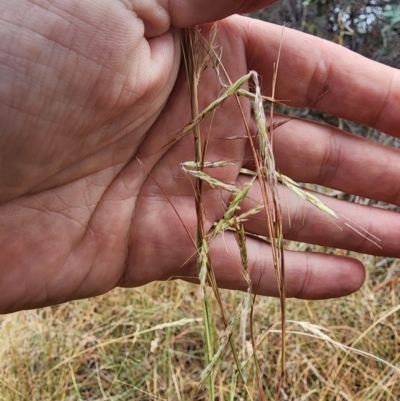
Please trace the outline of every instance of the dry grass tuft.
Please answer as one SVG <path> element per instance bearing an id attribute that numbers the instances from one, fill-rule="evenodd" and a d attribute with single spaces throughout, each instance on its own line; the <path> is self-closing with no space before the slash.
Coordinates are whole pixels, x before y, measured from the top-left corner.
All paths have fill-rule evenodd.
<path id="1" fill-rule="evenodd" d="M 199 386 L 204 365 L 204 330 L 201 301 L 198 287 L 181 282 L 154 283 L 140 289 L 126 290 L 118 289 L 102 297 L 74 302 L 57 307 L 17 313 L 0 318 L 0 399 L 5 401 L 18 400 L 40 401 L 47 400 L 184 400 Z M 363 257 L 371 276 L 367 284 L 357 293 L 342 299 L 323 301 L 287 300 L 287 340 L 286 383 L 281 392 L 284 400 L 351 400 L 355 401 L 386 400 L 400 400 L 400 376 L 390 364 L 400 367 L 400 312 L 400 263 L 394 260 Z M 272 399 L 279 380 L 276 369 L 281 353 L 280 332 L 280 307 L 277 299 L 259 297 L 254 307 L 253 329 L 256 334 L 257 354 L 267 399 Z M 249 399 L 237 374 L 232 352 L 224 352 L 214 375 L 216 399 L 229 400 Z M 251 359 L 252 347 L 247 326 L 244 337 L 236 335 L 233 342 L 244 358 Z M 221 290 L 221 298 L 227 310 L 233 310 L 247 295 Z M 259 399 L 254 369 L 247 364 L 243 370 L 253 399 Z M 220 319 L 215 320 L 216 337 L 220 337 L 226 330 Z M 203 389 L 196 396 L 195 400 L 211 400 Z M 218 305 L 210 298 L 210 308 L 217 310 Z M 364 354 L 353 352 L 349 347 L 361 350 Z M 298 244 L 296 248 L 305 249 L 304 245 Z"/>

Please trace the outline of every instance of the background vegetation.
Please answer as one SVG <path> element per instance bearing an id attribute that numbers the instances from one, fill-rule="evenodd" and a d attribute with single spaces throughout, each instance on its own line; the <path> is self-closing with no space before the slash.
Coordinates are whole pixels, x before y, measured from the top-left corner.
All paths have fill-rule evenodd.
<path id="1" fill-rule="evenodd" d="M 293 28 L 339 43 L 367 57 L 396 68 L 400 68 L 400 47 L 399 43 L 400 35 L 400 6 L 397 0 L 282 0 L 272 6 L 253 14 L 254 17 L 282 25 L 286 24 Z"/>
<path id="2" fill-rule="evenodd" d="M 33 311 L 25 311 L 0 317 L 0 400 L 185 400 L 197 386 L 204 364 L 202 308 L 198 287 L 180 282 L 167 282 L 129 290 L 117 289 L 101 297 Z M 400 262 L 390 258 L 377 258 L 352 254 L 364 261 L 369 277 L 361 291 L 343 299 L 316 302 L 288 300 L 287 381 L 279 395 L 282 400 L 400 400 Z M 381 0 L 336 1 L 332 0 L 284 0 L 279 4 L 261 12 L 256 16 L 278 23 L 289 23 L 292 27 L 330 39 L 374 59 L 400 68 L 399 8 L 393 2 Z M 265 385 L 264 391 L 269 399 L 274 399 L 279 380 L 278 363 L 281 351 L 280 336 L 280 312 L 278 299 L 260 297 L 256 300 L 254 331 L 260 346 L 257 353 Z M 214 379 L 219 401 L 249 399 L 237 377 L 232 356 L 229 350 L 223 357 Z M 302 117 L 318 119 L 396 146 L 396 142 L 379 133 L 308 110 L 301 110 Z M 252 351 L 246 330 L 239 327 L 235 341 L 243 357 L 250 356 Z M 222 291 L 222 298 L 227 310 L 232 313 L 244 294 Z M 255 373 L 250 366 L 245 371 L 254 400 L 258 400 Z M 342 250 L 324 249 L 291 242 L 289 248 L 299 250 L 311 250 L 348 254 Z M 224 328 L 215 315 L 215 339 L 223 333 Z M 355 198 L 347 194 L 335 195 L 367 204 L 369 200 Z M 207 400 L 207 392 L 197 393 L 196 400 Z M 210 305 L 215 311 L 218 305 Z"/>

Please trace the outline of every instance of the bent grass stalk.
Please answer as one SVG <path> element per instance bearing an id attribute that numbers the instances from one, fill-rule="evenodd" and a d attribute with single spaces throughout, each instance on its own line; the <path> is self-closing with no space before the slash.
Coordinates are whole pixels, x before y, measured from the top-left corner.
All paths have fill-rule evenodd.
<path id="1" fill-rule="evenodd" d="M 203 306 L 206 348 L 205 353 L 206 366 L 197 392 L 207 380 L 211 399 L 215 399 L 215 391 L 213 379 L 213 371 L 220 359 L 223 351 L 229 342 L 234 355 L 238 373 L 246 388 L 247 386 L 234 345 L 231 340 L 236 321 L 245 304 L 241 303 L 228 324 L 225 318 L 225 331 L 220 340 L 218 348 L 214 351 L 209 307 L 206 284 L 211 284 L 214 294 L 219 298 L 218 290 L 213 272 L 209 249 L 209 243 L 218 235 L 229 229 L 235 231 L 243 269 L 243 276 L 248 286 L 248 295 L 252 295 L 252 285 L 248 269 L 246 239 L 243 222 L 248 216 L 265 211 L 268 237 L 272 240 L 271 247 L 281 303 L 282 333 L 281 386 L 284 378 L 285 342 L 284 338 L 285 314 L 285 297 L 282 222 L 277 188 L 278 180 L 272 148 L 272 128 L 268 129 L 264 109 L 264 101 L 275 102 L 274 97 L 270 98 L 262 96 L 257 74 L 253 70 L 232 84 L 225 70 L 225 75 L 231 84 L 225 85 L 223 94 L 200 112 L 198 102 L 198 87 L 201 74 L 205 67 L 216 55 L 213 48 L 213 42 L 216 32 L 214 28 L 207 41 L 196 28 L 189 28 L 183 31 L 182 46 L 190 93 L 192 121 L 178 133 L 175 139 L 177 141 L 189 132 L 193 132 L 195 148 L 195 160 L 180 165 L 185 172 L 195 178 L 195 203 L 197 218 L 197 262 Z M 199 125 L 202 120 L 225 102 L 231 96 L 245 96 L 252 100 L 254 116 L 258 131 L 259 148 L 256 148 L 246 121 L 245 125 L 256 167 L 255 176 L 241 189 L 221 181 L 204 172 L 204 168 L 208 168 L 214 165 L 204 161 L 205 150 L 202 146 L 201 133 Z M 206 233 L 204 229 L 205 218 L 202 202 L 203 183 L 211 187 L 230 192 L 235 195 L 221 220 L 215 223 L 211 233 Z M 235 216 L 254 182 L 257 177 L 263 197 L 263 206 L 254 208 L 244 216 Z M 251 330 L 255 370 L 261 399 L 266 399 L 256 357 L 256 346 L 253 333 Z M 255 94 L 242 88 L 251 80 L 255 88 Z M 230 164 L 230 161 L 218 161 L 214 166 L 222 167 Z M 243 111 L 238 101 L 238 105 L 243 116 Z M 219 302 L 223 316 L 223 305 Z M 274 72 L 274 83 L 277 78 Z M 252 395 L 247 391 L 250 400 Z"/>
<path id="2" fill-rule="evenodd" d="M 274 103 L 282 103 L 274 98 L 278 64 L 274 65 L 271 97 L 262 95 L 257 73 L 251 71 L 232 83 L 214 47 L 214 41 L 217 33 L 214 25 L 206 39 L 196 26 L 183 30 L 182 41 L 182 50 L 187 76 L 191 106 L 191 122 L 178 132 L 172 143 L 192 132 L 194 140 L 194 152 L 195 160 L 181 163 L 181 167 L 188 177 L 194 179 L 194 190 L 197 225 L 196 245 L 197 251 L 197 268 L 203 307 L 205 350 L 205 367 L 198 387 L 191 398 L 208 382 L 209 399 L 215 400 L 214 372 L 228 344 L 234 357 L 237 373 L 232 381 L 232 388 L 235 388 L 238 376 L 243 383 L 248 399 L 253 400 L 244 372 L 248 359 L 240 361 L 232 337 L 240 316 L 247 316 L 245 305 L 251 303 L 249 324 L 255 373 L 259 399 L 267 400 L 257 360 L 257 344 L 253 331 L 254 284 L 250 276 L 246 243 L 247 237 L 243 224 L 250 216 L 262 214 L 266 222 L 266 236 L 256 236 L 265 239 L 270 243 L 281 307 L 281 364 L 279 384 L 274 396 L 279 399 L 284 380 L 285 366 L 285 306 L 286 296 L 284 278 L 284 267 L 282 217 L 278 192 L 278 185 L 286 186 L 300 198 L 316 207 L 330 218 L 339 219 L 338 214 L 319 200 L 317 196 L 305 190 L 296 182 L 276 170 L 273 149 L 273 141 L 274 129 L 292 119 L 274 124 Z M 231 160 L 205 161 L 208 137 L 202 138 L 200 123 L 209 115 L 215 112 L 231 96 L 235 97 L 242 117 L 246 136 L 225 138 L 232 140 L 246 138 L 249 142 L 255 166 L 254 171 L 242 168 L 240 172 L 251 177 L 244 187 L 240 188 L 222 181 L 205 172 L 204 169 L 221 168 L 235 164 Z M 248 287 L 246 298 L 238 306 L 228 322 L 219 293 L 213 270 L 209 244 L 219 235 L 223 235 L 225 231 L 234 231 L 240 253 L 243 278 Z M 205 232 L 205 217 L 202 199 L 204 185 L 223 191 L 231 192 L 233 198 L 226 207 L 226 211 L 220 220 L 215 222 L 209 232 Z M 199 110 L 198 91 L 201 74 L 210 63 L 214 68 L 222 89 L 222 94 L 201 111 Z M 213 325 L 208 297 L 210 286 L 217 301 L 225 329 L 216 343 L 213 334 L 217 330 Z M 241 204 L 247 197 L 250 189 L 256 183 L 260 186 L 263 203 L 244 213 L 239 214 Z M 254 121 L 257 128 L 257 141 L 252 137 L 239 97 L 248 99 L 252 107 Z M 270 126 L 266 122 L 264 102 L 270 103 Z M 220 75 L 220 67 L 225 75 L 226 85 Z M 254 90 L 245 89 L 251 86 Z"/>
<path id="3" fill-rule="evenodd" d="M 247 265 L 247 259 L 246 238 L 242 221 L 245 217 L 234 217 L 240 204 L 246 197 L 251 186 L 255 182 L 254 178 L 241 190 L 231 185 L 220 181 L 204 172 L 205 165 L 204 156 L 206 151 L 202 147 L 201 134 L 199 124 L 206 116 L 217 109 L 227 99 L 233 95 L 237 97 L 241 94 L 253 99 L 253 109 L 258 131 L 259 146 L 256 150 L 247 123 L 245 125 L 256 165 L 256 171 L 263 198 L 263 208 L 255 208 L 248 215 L 259 213 L 263 209 L 267 219 L 267 228 L 268 236 L 275 239 L 271 247 L 281 303 L 282 327 L 284 333 L 285 315 L 285 297 L 283 251 L 282 219 L 278 197 L 276 172 L 272 149 L 272 129 L 268 133 L 263 102 L 266 98 L 262 96 L 257 74 L 253 70 L 233 83 L 230 82 L 228 74 L 224 72 L 230 85 L 224 85 L 225 89 L 221 96 L 200 112 L 198 104 L 198 86 L 201 74 L 205 67 L 212 59 L 211 55 L 216 56 L 213 47 L 213 40 L 215 36 L 215 28 L 207 41 L 196 28 L 189 28 L 184 31 L 182 45 L 191 101 L 192 121 L 178 133 L 175 139 L 177 141 L 189 132 L 193 132 L 195 148 L 195 161 L 181 164 L 184 171 L 195 178 L 195 197 L 197 220 L 197 247 L 198 257 L 197 261 L 201 292 L 203 301 L 203 311 L 205 322 L 206 358 L 207 366 L 201 384 L 208 377 L 210 398 L 214 399 L 215 392 L 212 377 L 212 372 L 221 355 L 221 345 L 216 354 L 212 357 L 213 348 L 210 328 L 211 324 L 208 303 L 206 293 L 206 285 L 211 283 L 214 293 L 219 298 L 218 291 L 211 263 L 208 244 L 217 235 L 228 229 L 235 230 L 243 267 L 243 275 L 248 285 L 248 292 L 252 293 L 252 287 Z M 208 236 L 204 230 L 204 213 L 202 203 L 203 183 L 207 183 L 211 187 L 230 192 L 236 195 L 223 217 L 215 226 L 213 232 Z M 261 377 L 257 364 L 255 363 L 260 398 L 265 399 Z M 249 92 L 242 89 L 251 80 L 256 88 L 254 98 Z M 226 331 L 222 338 L 230 338 L 234 325 L 226 322 Z M 284 334 L 282 340 L 281 383 L 283 379 L 284 367 Z M 240 376 L 245 383 L 244 377 L 241 373 L 241 367 L 237 362 L 237 368 Z M 254 355 L 256 351 L 254 338 L 252 338 Z M 239 102 L 237 102 L 243 116 L 244 114 Z M 231 341 L 232 352 L 236 353 Z M 219 161 L 218 166 L 224 166 Z M 273 207 L 268 206 L 272 202 Z M 239 311 L 233 315 L 239 315 Z"/>

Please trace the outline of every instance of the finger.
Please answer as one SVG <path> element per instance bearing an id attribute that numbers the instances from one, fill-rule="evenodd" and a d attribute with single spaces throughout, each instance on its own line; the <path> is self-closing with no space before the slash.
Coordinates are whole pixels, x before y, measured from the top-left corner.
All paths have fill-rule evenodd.
<path id="1" fill-rule="evenodd" d="M 283 220 L 283 234 L 285 239 L 349 250 L 368 254 L 400 257 L 399 237 L 400 227 L 400 214 L 374 207 L 362 206 L 314 193 L 324 204 L 336 212 L 338 219 L 332 218 L 312 204 L 305 201 L 288 188 L 279 186 L 279 194 Z M 247 232 L 265 236 L 268 236 L 267 227 L 264 211 L 250 218 L 245 223 L 245 228 Z M 241 214 L 258 205 L 263 204 L 260 186 L 256 183 L 252 186 L 247 199 L 241 204 Z M 242 186 L 249 178 L 239 177 Z"/>
<path id="2" fill-rule="evenodd" d="M 262 76 L 265 92 L 272 87 L 273 65 L 277 62 L 280 43 L 283 49 L 280 55 L 275 97 L 286 101 L 289 105 L 299 107 L 311 106 L 330 114 L 370 126 L 394 136 L 400 136 L 400 71 L 369 60 L 331 42 L 286 28 L 282 32 L 282 27 L 242 17 L 234 16 L 225 21 L 226 27 L 237 42 L 239 37 L 243 39 L 249 69 L 254 69 Z"/>
<path id="3" fill-rule="evenodd" d="M 345 132 L 331 126 L 303 120 L 292 120 L 280 126 L 274 132 L 274 154 L 278 170 L 296 181 L 314 183 L 356 195 L 378 200 L 400 206 L 400 189 L 398 185 L 400 174 L 400 150 L 387 147 Z M 274 123 L 284 121 L 285 117 L 278 116 L 274 118 Z M 251 160 L 252 154 L 248 148 L 246 157 Z"/>
<path id="4" fill-rule="evenodd" d="M 361 263 L 355 259 L 330 255 L 314 253 L 285 251 L 284 255 L 285 265 L 285 275 L 286 293 L 288 297 L 294 297 L 302 299 L 322 299 L 333 298 L 347 295 L 359 289 L 365 278 L 365 272 Z M 248 287 L 242 265 L 239 249 L 233 233 L 227 232 L 217 238 L 210 244 L 212 267 L 219 287 L 223 288 L 246 291 Z M 268 244 L 253 238 L 247 238 L 247 244 L 249 273 L 251 278 L 253 292 L 262 295 L 279 296 L 271 250 Z M 197 275 L 195 265 L 186 271 L 188 281 L 197 282 Z"/>

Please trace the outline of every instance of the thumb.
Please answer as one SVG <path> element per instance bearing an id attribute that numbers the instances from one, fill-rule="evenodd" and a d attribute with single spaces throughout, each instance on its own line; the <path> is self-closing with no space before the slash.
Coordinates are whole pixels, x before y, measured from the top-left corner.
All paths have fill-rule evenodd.
<path id="1" fill-rule="evenodd" d="M 222 19 L 230 15 L 238 13 L 247 13 L 261 9 L 276 2 L 278 0 L 217 0 L 176 0 L 168 2 L 167 10 L 170 16 L 172 25 L 181 28 L 203 23 L 211 22 Z"/>
<path id="2" fill-rule="evenodd" d="M 162 32 L 166 32 L 170 25 L 180 28 L 184 28 L 190 26 L 219 20 L 236 13 L 248 13 L 263 8 L 276 2 L 278 0 L 174 0 L 170 1 L 164 0 L 144 0 L 140 1 L 134 0 L 125 0 L 125 4 L 130 4 L 130 8 L 144 23 L 147 37 L 156 36 Z"/>

